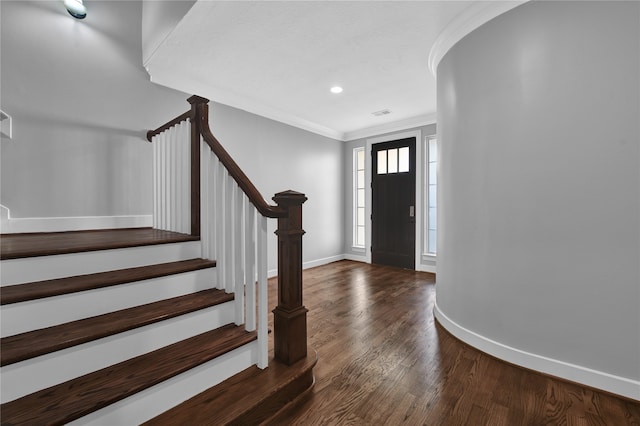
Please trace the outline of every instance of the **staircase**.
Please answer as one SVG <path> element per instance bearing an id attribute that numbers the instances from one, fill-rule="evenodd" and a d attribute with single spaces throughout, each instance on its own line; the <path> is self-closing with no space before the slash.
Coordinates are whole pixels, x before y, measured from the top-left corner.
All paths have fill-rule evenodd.
<path id="1" fill-rule="evenodd" d="M 306 348 L 306 314 L 301 295 L 301 206 L 305 196 L 288 190 L 275 196 L 278 207 L 266 204 L 249 181 L 208 132 L 206 99 L 191 97 L 192 111 L 159 128 L 158 134 L 189 118 L 195 131 L 186 131 L 192 145 L 189 180 L 170 170 L 170 180 L 156 168 L 154 228 L 79 231 L 42 234 L 8 234 L 0 236 L 1 326 L 0 357 L 2 425 L 86 424 L 107 425 L 158 424 L 277 424 L 277 414 L 294 406 L 299 397 L 308 394 L 314 382 L 312 371 L 317 356 Z M 266 217 L 278 217 L 279 261 L 278 304 L 274 310 L 273 350 L 267 354 Z M 191 186 L 189 200 L 179 188 L 186 183 Z M 217 152 L 204 152 L 205 142 Z M 203 163 L 193 152 L 208 156 Z M 209 187 L 208 177 L 218 186 Z M 156 160 L 167 153 L 154 154 Z"/>

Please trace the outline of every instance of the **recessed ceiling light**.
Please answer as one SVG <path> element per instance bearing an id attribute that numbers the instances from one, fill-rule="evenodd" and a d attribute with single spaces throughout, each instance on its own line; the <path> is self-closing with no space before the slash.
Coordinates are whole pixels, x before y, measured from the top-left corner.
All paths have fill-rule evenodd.
<path id="1" fill-rule="evenodd" d="M 343 90 L 343 88 L 339 86 L 335 86 L 330 89 L 330 90 L 332 93 L 337 94 L 341 93 Z"/>
<path id="2" fill-rule="evenodd" d="M 86 7 L 83 4 L 83 0 L 64 0 L 64 4 L 69 14 L 78 19 L 83 19 L 86 17 L 87 13 Z"/>
<path id="3" fill-rule="evenodd" d="M 390 110 L 386 109 L 378 111 L 375 112 L 372 112 L 372 115 L 376 116 L 380 116 L 390 114 L 391 112 Z"/>

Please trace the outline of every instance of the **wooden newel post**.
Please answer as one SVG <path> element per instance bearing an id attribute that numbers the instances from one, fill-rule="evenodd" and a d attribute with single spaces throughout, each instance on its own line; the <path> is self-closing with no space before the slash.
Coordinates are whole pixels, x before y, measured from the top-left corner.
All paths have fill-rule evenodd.
<path id="1" fill-rule="evenodd" d="M 307 356 L 307 336 L 306 315 L 307 311 L 302 302 L 302 237 L 305 232 L 302 228 L 302 205 L 307 199 L 304 194 L 293 191 L 285 191 L 275 195 L 273 199 L 277 205 L 287 211 L 287 217 L 278 218 L 278 228 L 275 233 L 278 238 L 278 304 L 273 311 L 274 317 L 274 353 L 275 359 L 285 364 L 290 365 Z"/>
<path id="2" fill-rule="evenodd" d="M 190 192 L 191 200 L 191 235 L 196 236 L 200 236 L 201 231 L 200 184 L 200 136 L 201 132 L 200 123 L 200 115 L 204 115 L 208 119 L 208 99 L 194 95 L 186 99 L 191 105 L 191 130 L 190 163 L 191 164 L 190 183 L 191 188 Z"/>

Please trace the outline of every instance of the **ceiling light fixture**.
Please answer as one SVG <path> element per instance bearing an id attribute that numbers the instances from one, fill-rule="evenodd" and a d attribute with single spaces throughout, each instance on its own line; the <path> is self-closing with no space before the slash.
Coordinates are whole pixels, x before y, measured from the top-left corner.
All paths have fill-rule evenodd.
<path id="1" fill-rule="evenodd" d="M 339 86 L 333 86 L 335 87 L 331 87 L 330 91 L 332 92 L 330 93 L 338 94 L 343 92 L 343 88 Z"/>
<path id="2" fill-rule="evenodd" d="M 87 14 L 86 8 L 83 4 L 83 0 L 64 0 L 64 4 L 69 14 L 75 18 L 80 19 L 84 19 Z"/>

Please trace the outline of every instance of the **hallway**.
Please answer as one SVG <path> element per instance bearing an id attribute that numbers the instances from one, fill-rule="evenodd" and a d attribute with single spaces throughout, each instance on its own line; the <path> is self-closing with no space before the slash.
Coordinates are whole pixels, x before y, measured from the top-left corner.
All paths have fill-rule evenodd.
<path id="1" fill-rule="evenodd" d="M 435 276 L 431 274 L 349 261 L 341 261 L 304 271 L 304 303 L 309 310 L 308 323 L 309 346 L 318 352 L 319 361 L 315 369 L 316 384 L 311 397 L 285 418 L 287 424 L 308 425 L 536 425 L 546 424 L 577 425 L 640 425 L 640 404 L 618 398 L 580 386 L 557 380 L 504 363 L 482 353 L 457 340 L 435 322 L 432 312 L 435 299 Z M 270 306 L 275 306 L 276 282 L 274 278 L 270 282 Z"/>

